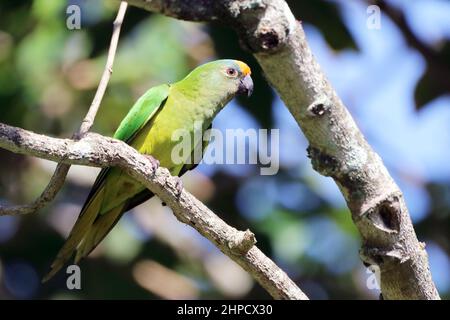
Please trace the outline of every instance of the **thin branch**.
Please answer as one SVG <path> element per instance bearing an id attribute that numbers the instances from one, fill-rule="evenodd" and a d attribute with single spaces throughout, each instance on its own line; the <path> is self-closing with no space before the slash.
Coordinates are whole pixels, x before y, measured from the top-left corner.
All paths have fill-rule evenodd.
<path id="1" fill-rule="evenodd" d="M 178 220 L 191 226 L 215 245 L 223 252 L 248 272 L 276 299 L 296 299 L 304 300 L 309 299 L 284 272 L 255 246 L 256 240 L 254 234 L 248 230 L 244 231 L 239 231 L 227 224 L 210 210 L 200 201 L 183 189 L 180 194 L 176 177 L 171 176 L 167 169 L 161 167 L 155 168 L 149 160 L 124 142 L 92 133 L 85 134 L 80 140 L 62 139 L 49 137 L 0 123 L 0 147 L 15 153 L 24 154 L 62 163 L 105 167 L 116 166 L 120 168 L 147 187 L 171 208 Z"/>
<path id="2" fill-rule="evenodd" d="M 251 51 L 261 66 L 269 82 L 273 85 L 303 131 L 309 142 L 308 152 L 315 170 L 323 175 L 332 177 L 339 187 L 351 212 L 353 220 L 362 237 L 361 257 L 366 264 L 377 265 L 381 272 L 381 288 L 384 299 L 439 299 L 438 293 L 432 280 L 424 244 L 418 241 L 401 191 L 390 176 L 381 159 L 371 148 L 315 60 L 307 42 L 301 23 L 297 21 L 284 0 L 205 0 L 190 6 L 188 0 L 127 0 L 130 4 L 151 11 L 182 19 L 200 21 L 216 21 L 230 26 L 239 34 L 241 42 L 247 50 Z"/>
<path id="3" fill-rule="evenodd" d="M 111 75 L 113 71 L 113 66 L 119 38 L 121 28 L 127 8 L 127 2 L 123 1 L 120 4 L 117 15 L 113 23 L 113 30 L 110 45 L 108 52 L 106 64 L 98 87 L 95 95 L 87 114 L 83 120 L 80 129 L 78 133 L 78 137 L 80 137 L 89 131 L 93 124 L 94 120 L 99 108 L 108 84 Z"/>
<path id="4" fill-rule="evenodd" d="M 113 30 L 105 67 L 98 87 L 90 107 L 78 131 L 74 134 L 74 138 L 78 139 L 88 132 L 92 126 L 108 84 L 111 74 L 120 33 L 121 27 L 128 4 L 126 1 L 121 1 L 118 12 L 113 24 Z M 41 209 L 53 200 L 64 185 L 65 179 L 70 168 L 69 164 L 58 163 L 56 168 L 47 186 L 38 198 L 31 204 L 12 206 L 0 206 L 0 216 L 5 215 L 22 215 L 34 213 Z"/>

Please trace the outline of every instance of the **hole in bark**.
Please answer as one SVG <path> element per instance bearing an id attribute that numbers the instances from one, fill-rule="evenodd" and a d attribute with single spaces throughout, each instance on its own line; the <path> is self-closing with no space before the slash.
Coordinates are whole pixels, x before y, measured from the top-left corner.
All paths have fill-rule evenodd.
<path id="1" fill-rule="evenodd" d="M 320 104 L 313 105 L 310 110 L 314 115 L 322 116 L 325 112 L 325 107 L 323 103 L 318 103 Z"/>
<path id="2" fill-rule="evenodd" d="M 307 156 L 311 159 L 311 163 L 313 167 L 313 169 L 325 176 L 334 176 L 335 173 L 339 165 L 337 159 L 322 152 L 318 149 L 311 146 L 307 147 Z"/>
<path id="3" fill-rule="evenodd" d="M 280 40 L 278 35 L 276 31 L 271 29 L 267 30 L 263 29 L 259 36 L 261 45 L 261 48 L 265 50 L 269 50 L 277 48 L 280 43 Z"/>
<path id="4" fill-rule="evenodd" d="M 393 203 L 382 203 L 379 208 L 378 213 L 385 227 L 389 229 L 399 231 L 400 224 L 399 220 L 399 216 L 398 207 Z"/>

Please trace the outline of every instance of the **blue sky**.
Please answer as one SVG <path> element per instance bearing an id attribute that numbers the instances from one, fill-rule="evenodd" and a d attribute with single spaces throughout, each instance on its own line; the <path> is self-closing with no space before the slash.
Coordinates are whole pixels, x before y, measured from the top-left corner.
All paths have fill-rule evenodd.
<path id="1" fill-rule="evenodd" d="M 450 96 L 441 97 L 431 102 L 419 112 L 415 111 L 414 98 L 414 89 L 426 67 L 424 59 L 414 50 L 408 47 L 395 25 L 382 13 L 381 30 L 371 30 L 366 27 L 367 7 L 362 1 L 357 0 L 341 1 L 345 21 L 361 50 L 360 52 L 349 51 L 335 52 L 327 44 L 321 34 L 313 27 L 306 25 L 305 29 L 309 43 L 316 58 L 372 147 L 379 153 L 394 179 L 399 185 L 405 196 L 413 221 L 417 222 L 424 218 L 427 213 L 430 200 L 424 188 L 424 184 L 431 181 L 445 182 L 450 180 Z M 273 107 L 276 117 L 276 127 L 280 128 L 280 156 L 282 164 L 294 167 L 300 167 L 304 174 L 315 181 L 317 185 L 316 191 L 337 206 L 345 206 L 342 196 L 332 180 L 314 173 L 306 156 L 307 143 L 297 125 L 279 98 Z M 412 28 L 422 40 L 432 46 L 450 35 L 450 1 L 419 0 L 413 1 L 390 1 L 403 9 Z M 450 290 L 449 258 L 437 244 L 428 243 L 430 260 L 433 274 L 439 289 L 446 291 Z M 233 104 L 220 113 L 214 126 L 223 130 L 227 128 L 254 128 L 256 124 L 239 106 Z M 244 174 L 251 168 L 240 166 L 226 166 L 226 169 L 235 174 Z M 207 171 L 212 170 L 203 166 L 202 170 Z M 255 208 L 250 208 L 248 212 L 253 212 Z M 297 154 L 291 150 L 300 150 Z M 270 207 L 270 202 L 263 205 Z"/>
<path id="2" fill-rule="evenodd" d="M 408 47 L 396 27 L 382 14 L 381 30 L 371 30 L 366 27 L 367 9 L 360 0 L 341 1 L 345 20 L 360 48 L 360 52 L 349 51 L 335 52 L 326 43 L 320 32 L 311 26 L 305 25 L 307 38 L 315 56 L 338 93 L 350 111 L 369 142 L 380 155 L 394 178 L 403 190 L 414 220 L 420 220 L 426 213 L 428 202 L 427 194 L 423 191 L 423 183 L 430 181 L 450 181 L 450 129 L 450 96 L 442 97 L 432 102 L 419 112 L 415 112 L 413 96 L 415 85 L 425 69 L 425 62 L 419 54 Z M 422 37 L 436 41 L 450 34 L 450 2 L 427 0 L 417 1 L 393 1 L 402 4 L 414 30 L 420 29 Z M 277 122 L 276 127 L 280 128 L 280 155 L 282 163 L 292 165 L 303 165 L 306 172 L 311 170 L 305 151 L 307 144 L 297 125 L 279 98 L 274 105 Z M 233 128 L 253 128 L 257 125 L 241 108 L 232 104 L 219 114 L 214 126 L 220 129 Z M 333 202 L 343 204 L 343 198 L 330 179 L 320 177 L 313 173 L 307 172 L 315 177 L 321 184 L 321 192 Z M 236 174 L 247 172 L 248 168 L 240 166 L 227 166 L 227 169 Z M 293 154 L 293 149 L 301 151 Z M 206 171 L 212 168 L 201 168 Z"/>
<path id="3" fill-rule="evenodd" d="M 366 26 L 366 5 L 360 0 L 339 0 L 345 20 L 360 48 L 360 52 L 349 51 L 335 52 L 326 43 L 321 33 L 311 26 L 305 25 L 308 41 L 319 63 L 371 145 L 380 155 L 404 194 L 413 220 L 418 223 L 426 215 L 430 201 L 423 185 L 429 181 L 450 182 L 450 96 L 442 97 L 432 102 L 419 112 L 415 111 L 413 93 L 415 86 L 425 69 L 425 62 L 419 54 L 408 47 L 396 27 L 382 14 L 381 30 L 369 30 Z M 331 267 L 337 273 L 346 272 L 356 265 L 362 268 L 357 252 L 359 244 L 355 239 L 343 234 L 331 220 L 321 217 L 308 220 L 301 219 L 275 239 L 275 256 L 285 261 L 305 254 Z M 310 180 L 314 181 L 315 191 L 334 205 L 340 207 L 345 207 L 344 199 L 333 181 L 314 172 L 306 155 L 307 143 L 293 118 L 281 101 L 277 99 L 274 104 L 276 127 L 280 129 L 280 161 L 285 166 L 295 168 Z M 303 209 L 308 210 L 307 190 L 302 190 L 301 184 L 284 185 L 282 191 L 271 178 L 255 177 L 246 182 L 239 192 L 236 201 L 242 212 L 254 220 L 264 218 L 264 213 L 271 214 L 279 201 L 286 206 L 298 207 L 297 201 L 304 201 Z M 438 45 L 441 40 L 450 37 L 450 1 L 438 0 L 390 0 L 403 9 L 412 28 L 419 38 L 431 46 Z M 35 270 L 20 261 L 6 267 L 5 286 L 17 296 L 25 298 L 32 295 L 38 285 L 38 276 Z M 450 291 L 450 261 L 444 250 L 434 243 L 427 241 L 427 249 L 434 279 L 440 291 Z M 254 128 L 258 126 L 249 114 L 234 101 L 215 120 L 214 127 L 223 130 L 237 128 Z M 255 166 L 229 165 L 209 166 L 201 165 L 200 170 L 208 175 L 220 168 L 237 175 L 247 175 L 250 170 L 255 170 Z M 16 232 L 18 221 L 16 217 L 3 217 L 0 226 L 0 242 L 6 241 Z M 192 237 L 198 237 L 204 245 L 216 249 L 192 229 Z M 332 254 L 323 254 L 331 245 L 335 248 Z M 286 196 L 297 192 L 299 197 Z"/>

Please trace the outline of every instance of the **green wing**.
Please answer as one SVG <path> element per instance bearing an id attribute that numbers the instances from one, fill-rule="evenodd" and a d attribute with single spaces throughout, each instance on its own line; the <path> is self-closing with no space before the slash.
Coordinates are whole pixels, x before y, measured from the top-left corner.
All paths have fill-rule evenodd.
<path id="1" fill-rule="evenodd" d="M 129 200 L 124 208 L 124 212 L 128 211 L 148 200 L 154 195 L 149 189 L 145 189 L 135 196 Z M 180 171 L 178 175 L 180 177 L 190 170 L 193 170 L 199 165 L 195 163 L 193 164 L 185 164 Z M 204 153 L 206 149 L 209 144 L 209 140 L 207 140 L 202 142 L 202 153 Z M 191 154 L 191 159 L 194 159 L 194 150 L 192 156 Z M 210 125 L 208 129 L 211 129 L 212 125 Z"/>
<path id="2" fill-rule="evenodd" d="M 139 131 L 156 113 L 163 105 L 168 96 L 170 86 L 166 84 L 163 84 L 150 89 L 138 99 L 120 124 L 114 135 L 116 139 L 128 142 L 130 142 Z M 101 170 L 94 183 L 83 207 L 80 214 L 81 215 L 103 183 L 110 168 L 105 168 Z"/>
<path id="3" fill-rule="evenodd" d="M 134 136 L 156 113 L 164 103 L 168 96 L 169 92 L 169 85 L 164 84 L 159 86 L 151 88 L 143 95 L 139 98 L 120 124 L 114 135 L 114 138 L 129 142 Z"/>

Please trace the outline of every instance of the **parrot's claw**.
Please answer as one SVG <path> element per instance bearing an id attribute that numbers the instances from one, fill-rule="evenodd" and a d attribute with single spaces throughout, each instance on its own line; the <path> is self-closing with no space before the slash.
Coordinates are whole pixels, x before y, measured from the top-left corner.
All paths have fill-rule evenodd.
<path id="1" fill-rule="evenodd" d="M 149 161 L 151 164 L 153 170 L 157 170 L 159 168 L 160 164 L 159 160 L 150 155 L 144 155 Z"/>

